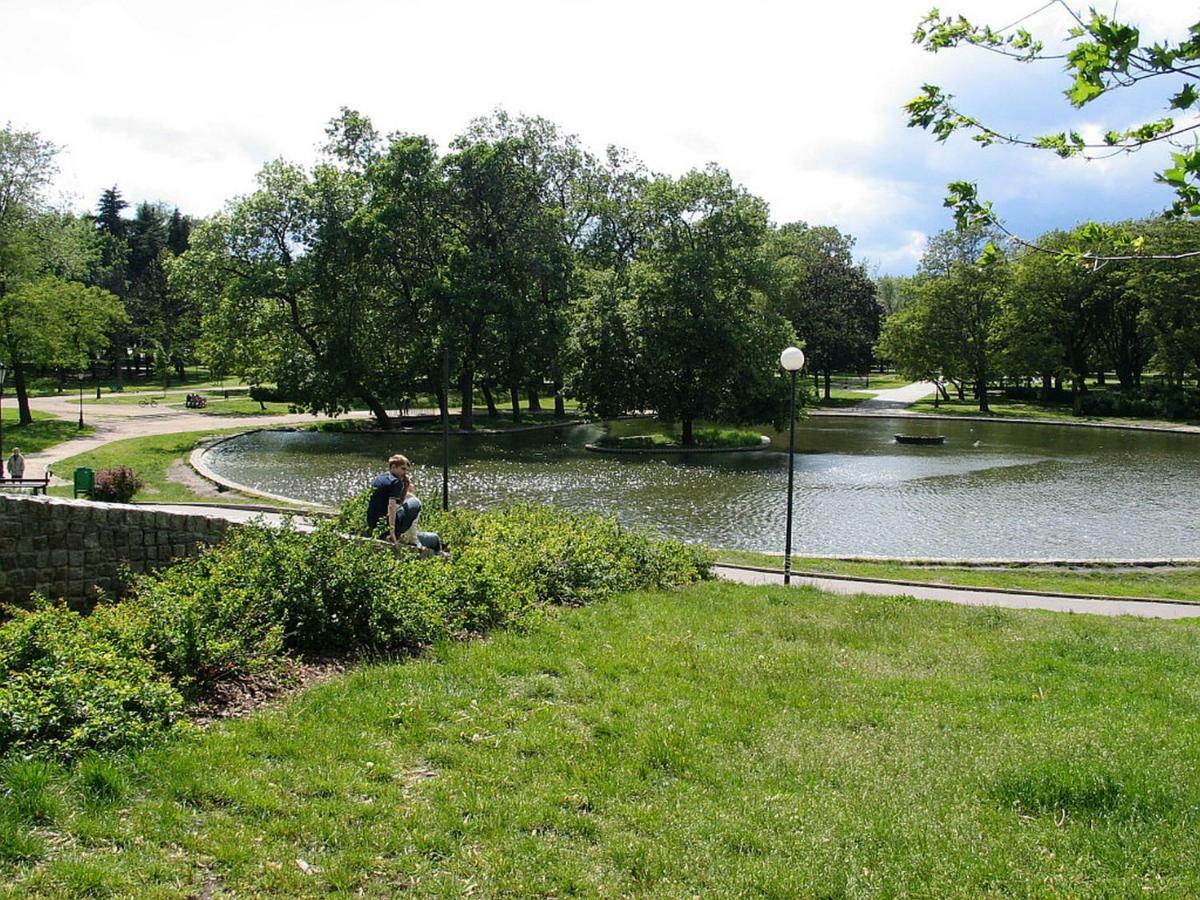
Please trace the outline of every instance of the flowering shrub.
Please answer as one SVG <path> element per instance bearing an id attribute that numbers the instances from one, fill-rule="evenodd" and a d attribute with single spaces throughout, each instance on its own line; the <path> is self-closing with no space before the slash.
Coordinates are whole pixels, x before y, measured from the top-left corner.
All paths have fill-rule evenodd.
<path id="1" fill-rule="evenodd" d="M 119 466 L 113 468 L 103 469 L 96 473 L 92 495 L 92 499 L 108 502 L 128 503 L 144 483 L 129 466 Z"/>

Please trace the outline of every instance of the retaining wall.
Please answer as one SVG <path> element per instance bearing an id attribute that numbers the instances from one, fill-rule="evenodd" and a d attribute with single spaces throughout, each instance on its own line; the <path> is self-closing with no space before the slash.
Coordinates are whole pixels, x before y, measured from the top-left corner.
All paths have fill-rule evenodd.
<path id="1" fill-rule="evenodd" d="M 51 598 L 64 598 L 73 608 L 88 608 L 101 590 L 109 594 L 119 594 L 123 585 L 118 573 L 123 566 L 137 572 L 153 570 L 179 558 L 195 555 L 201 547 L 221 541 L 231 523 L 218 518 L 153 510 L 132 505 L 0 494 L 0 603 L 24 603 L 35 591 Z"/>

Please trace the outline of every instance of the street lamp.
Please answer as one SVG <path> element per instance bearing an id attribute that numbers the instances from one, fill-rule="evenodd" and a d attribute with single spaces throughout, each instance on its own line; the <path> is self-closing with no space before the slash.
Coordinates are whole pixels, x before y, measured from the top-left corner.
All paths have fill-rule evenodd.
<path id="1" fill-rule="evenodd" d="M 0 362 L 0 478 L 2 478 L 4 473 L 3 464 L 3 417 L 2 410 L 3 388 L 7 372 L 7 366 L 2 362 Z"/>
<path id="2" fill-rule="evenodd" d="M 449 370 L 450 370 L 448 345 L 443 343 L 442 375 L 443 389 L 442 417 L 443 435 L 442 486 L 442 505 L 444 511 L 448 511 L 449 506 L 448 497 L 449 465 Z"/>
<path id="3" fill-rule="evenodd" d="M 86 375 L 82 371 L 77 374 L 79 391 L 79 408 L 78 429 L 84 428 L 83 403 L 83 388 Z"/>
<path id="4" fill-rule="evenodd" d="M 782 368 L 791 374 L 790 426 L 788 476 L 788 494 L 786 528 L 786 543 L 783 580 L 785 585 L 790 584 L 791 571 L 794 469 L 795 428 L 796 412 L 795 413 L 797 376 L 806 361 L 802 350 L 791 345 L 781 353 L 780 362 Z"/>

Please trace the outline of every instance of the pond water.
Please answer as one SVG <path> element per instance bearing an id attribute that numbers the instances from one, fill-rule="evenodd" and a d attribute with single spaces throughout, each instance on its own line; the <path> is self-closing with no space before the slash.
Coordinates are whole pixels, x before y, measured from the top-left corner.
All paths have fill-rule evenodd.
<path id="1" fill-rule="evenodd" d="M 1039 425 L 854 417 L 813 417 L 797 425 L 794 553 L 807 554 L 1014 558 L 1199 558 L 1200 436 Z M 593 454 L 583 447 L 603 433 L 599 426 L 585 425 L 518 434 L 451 436 L 451 502 L 479 508 L 509 500 L 526 500 L 617 515 L 623 523 L 714 546 L 780 552 L 784 546 L 787 470 L 786 439 L 774 434 L 774 452 L 644 457 Z M 441 436 L 262 431 L 238 437 L 211 450 L 206 461 L 219 475 L 263 491 L 332 505 L 363 489 L 391 452 L 403 452 L 414 460 L 418 492 L 429 504 L 440 501 Z M 897 431 L 946 435 L 943 446 L 898 445 L 893 436 Z M 624 434 L 654 430 L 647 422 L 619 422 L 612 426 Z"/>

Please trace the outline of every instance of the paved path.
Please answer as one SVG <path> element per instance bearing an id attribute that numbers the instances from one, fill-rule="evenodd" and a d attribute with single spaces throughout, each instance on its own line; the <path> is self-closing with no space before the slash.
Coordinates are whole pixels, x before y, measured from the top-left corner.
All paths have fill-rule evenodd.
<path id="1" fill-rule="evenodd" d="M 917 401 L 936 392 L 936 386 L 931 382 L 915 382 L 904 387 L 873 392 L 875 396 L 856 405 L 837 410 L 842 413 L 870 413 L 882 411 L 902 411 Z"/>
<path id="2" fill-rule="evenodd" d="M 84 422 L 95 429 L 92 434 L 58 444 L 42 452 L 27 454 L 29 477 L 37 477 L 56 462 L 79 453 L 88 452 L 110 442 L 130 438 L 193 431 L 215 431 L 231 428 L 252 428 L 311 423 L 328 420 L 328 417 L 305 414 L 289 414 L 265 416 L 225 415 L 175 409 L 165 406 L 145 407 L 134 404 L 102 404 L 92 403 L 84 408 Z M 65 396 L 31 398 L 31 408 L 67 420 L 77 419 L 78 401 Z M 349 417 L 365 417 L 370 413 L 354 412 Z"/>
<path id="3" fill-rule="evenodd" d="M 837 578 L 807 577 L 792 575 L 792 584 L 798 586 L 813 586 L 826 591 L 843 594 L 867 594 L 885 596 L 906 596 L 976 606 L 990 606 L 1020 609 L 1037 609 L 1116 616 L 1125 615 L 1153 618 L 1181 618 L 1200 617 L 1200 605 L 1180 603 L 1085 599 L 1070 597 L 1015 593 L 948 587 L 924 587 Z M 782 573 L 725 566 L 715 566 L 717 577 L 746 584 L 759 585 L 782 585 Z"/>

